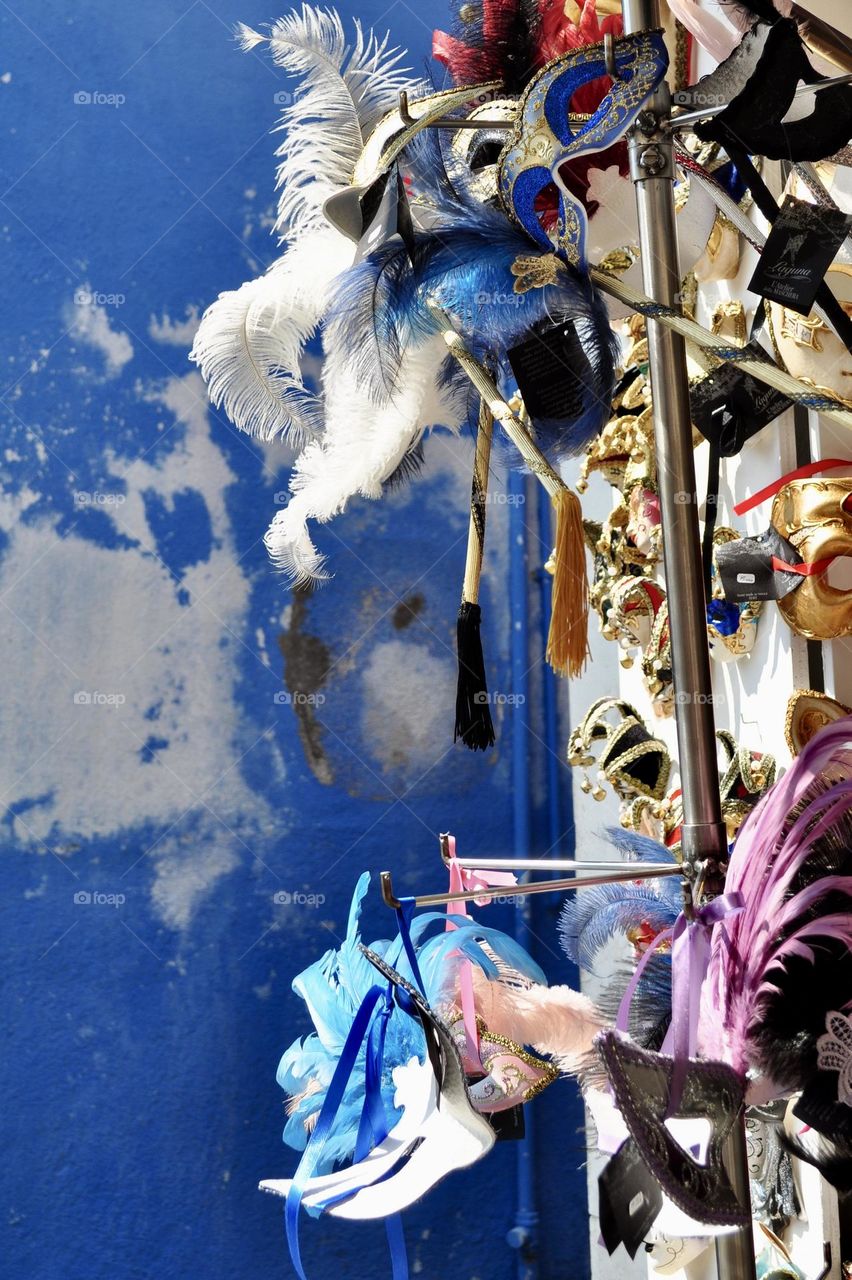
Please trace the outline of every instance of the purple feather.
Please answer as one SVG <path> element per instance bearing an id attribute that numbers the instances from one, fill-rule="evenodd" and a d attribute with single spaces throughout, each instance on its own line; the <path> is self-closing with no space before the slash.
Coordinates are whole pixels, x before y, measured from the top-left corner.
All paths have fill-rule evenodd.
<path id="1" fill-rule="evenodd" d="M 708 974 L 702 993 L 699 1049 L 708 1057 L 722 1057 L 740 1072 L 755 1071 L 772 1081 L 780 1094 L 805 1087 L 817 1069 L 815 1043 L 830 1008 L 837 1008 L 837 982 L 829 973 L 837 970 L 837 958 L 852 947 L 852 716 L 826 727 L 808 745 L 784 777 L 767 792 L 743 825 L 731 857 L 724 890 L 742 894 L 745 909 L 714 928 Z"/>

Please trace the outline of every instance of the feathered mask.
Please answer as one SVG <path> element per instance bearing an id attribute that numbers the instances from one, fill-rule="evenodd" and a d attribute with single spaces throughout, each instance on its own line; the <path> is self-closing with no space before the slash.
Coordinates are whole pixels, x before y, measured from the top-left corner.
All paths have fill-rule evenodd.
<path id="1" fill-rule="evenodd" d="M 628 983 L 620 975 L 614 984 L 624 992 L 613 1031 L 604 1032 L 596 1042 L 632 1145 L 619 1150 L 604 1185 L 617 1178 L 631 1151 L 638 1153 L 678 1207 L 698 1222 L 729 1226 L 746 1219 L 747 1207 L 737 1200 L 720 1160 L 720 1140 L 734 1119 L 742 1098 L 755 1106 L 800 1094 L 794 1113 L 821 1137 L 818 1152 L 791 1143 L 797 1155 L 817 1165 L 826 1177 L 844 1190 L 852 1185 L 852 870 L 852 716 L 825 727 L 753 809 L 736 840 L 721 895 L 680 915 L 668 889 L 655 896 L 639 889 L 592 890 L 566 909 L 561 928 L 567 951 L 588 965 L 614 931 L 642 944 L 641 959 Z M 702 1166 L 666 1132 L 666 1117 L 688 1118 L 702 1113 L 713 1120 L 710 1154 Z M 647 1050 L 665 1007 L 665 972 L 670 976 L 672 1021 L 659 1054 Z M 663 858 L 663 848 L 650 841 L 627 837 L 639 858 Z M 628 1019 L 631 994 L 640 1006 Z M 670 958 L 658 945 L 664 938 L 671 947 Z"/>
<path id="2" fill-rule="evenodd" d="M 475 1109 L 489 1114 L 521 1103 L 555 1079 L 559 1069 L 576 1073 L 582 1069 L 602 1020 L 588 1000 L 566 987 L 549 988 L 542 970 L 514 940 L 463 915 L 453 915 L 447 930 L 428 938 L 429 928 L 449 918 L 430 912 L 412 921 L 411 932 L 425 999 L 450 1030 L 469 1078 L 470 1096 Z M 338 950 L 332 950 L 293 979 L 293 990 L 305 1001 L 316 1031 L 294 1042 L 282 1056 L 277 1080 L 289 1096 L 285 1142 L 302 1151 L 320 1112 L 353 1021 L 376 978 L 376 971 L 364 954 L 359 929 L 361 906 L 370 882 L 369 872 L 361 875 L 353 897 L 345 939 Z M 320 1173 L 353 1156 L 364 1097 L 367 1045 L 360 1051 L 325 1148 Z M 381 1087 L 388 1113 L 397 1121 L 400 1117 L 394 1105 L 394 1071 L 414 1057 L 423 1059 L 426 1047 L 417 1024 L 396 1010 L 388 1020 Z M 476 1029 L 465 1025 L 460 987 L 464 972 L 471 971 Z M 395 943 L 377 940 L 369 945 L 369 952 L 393 961 Z M 397 965 L 409 982 L 415 977 L 404 957 Z"/>
<path id="3" fill-rule="evenodd" d="M 834 1148 L 819 1164 L 828 1178 L 847 1189 L 852 1183 L 852 1093 L 849 1089 L 852 1037 L 846 1030 L 852 1005 L 852 717 L 845 717 L 818 733 L 744 823 L 734 849 L 724 889 L 742 894 L 744 909 L 714 930 L 708 975 L 702 995 L 698 1045 L 707 1055 L 723 1056 L 740 1074 L 749 1073 L 751 1094 L 757 1101 L 802 1092 L 795 1112 Z"/>
<path id="4" fill-rule="evenodd" d="M 578 451 L 607 418 L 617 351 L 603 302 L 585 275 L 569 269 L 551 253 L 536 254 L 524 231 L 511 225 L 501 210 L 483 205 L 473 193 L 472 174 L 458 165 L 438 134 L 423 127 L 430 120 L 499 87 L 495 82 L 436 95 L 400 70 L 400 53 L 356 25 L 354 43 L 347 43 L 338 14 L 306 6 L 273 26 L 268 37 L 240 28 L 244 49 L 266 41 L 276 62 L 304 83 L 283 113 L 278 227 L 285 252 L 264 276 L 220 297 L 202 319 L 192 354 L 207 381 L 214 404 L 222 404 L 237 426 L 262 440 L 281 436 L 300 450 L 291 481 L 291 501 L 274 519 L 266 540 L 274 562 L 297 582 L 319 581 L 328 575 L 308 532 L 307 520 L 330 521 L 355 495 L 377 499 L 390 483 L 418 468 L 423 434 L 434 425 L 456 430 L 477 414 L 467 384 L 453 364 L 433 313 L 435 304 L 447 315 L 470 351 L 489 364 L 508 398 L 516 388 L 508 353 L 553 327 L 572 326 L 574 361 L 567 407 L 533 414 L 536 441 L 553 458 Z M 309 391 L 299 370 L 305 344 L 321 331 L 324 360 L 321 392 Z M 400 110 L 400 90 L 408 94 L 409 111 Z"/>

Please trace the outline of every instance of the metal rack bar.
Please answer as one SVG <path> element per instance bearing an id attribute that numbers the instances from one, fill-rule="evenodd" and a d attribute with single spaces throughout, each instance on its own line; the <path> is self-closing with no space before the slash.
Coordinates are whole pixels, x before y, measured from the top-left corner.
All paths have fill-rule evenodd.
<path id="1" fill-rule="evenodd" d="M 610 860 L 579 860 L 556 858 L 530 858 L 521 860 L 510 858 L 467 856 L 458 856 L 453 860 L 462 869 L 474 871 L 496 870 L 522 873 L 528 871 L 592 871 L 605 873 L 610 872 L 653 872 L 657 874 L 671 874 L 675 871 L 680 872 L 681 868 L 671 863 L 653 863 Z"/>
<path id="2" fill-rule="evenodd" d="M 515 885 L 501 885 L 470 889 L 459 892 L 418 895 L 411 900 L 416 908 L 440 906 L 456 902 L 468 902 L 475 898 L 509 898 L 556 892 L 564 892 L 579 888 L 683 874 L 679 865 L 667 865 L 662 869 L 637 864 L 629 871 L 619 871 L 612 875 L 576 876 L 570 878 L 528 882 Z M 394 892 L 391 873 L 383 870 L 380 874 L 380 884 L 383 902 L 389 907 L 397 909 L 403 904 Z"/>
<path id="3" fill-rule="evenodd" d="M 684 815 L 682 842 L 685 870 L 692 870 L 696 887 L 728 857 L 718 784 L 712 692 L 707 635 L 685 347 L 683 338 L 649 318 L 647 325 L 666 583 L 669 605 L 676 720 Z M 680 284 L 673 189 L 674 169 L 670 90 L 665 81 L 642 111 L 629 140 L 630 166 L 636 194 L 644 289 L 654 302 L 675 307 Z M 717 1265 L 721 1280 L 756 1280 L 751 1225 L 718 1238 Z M 628 34 L 661 27 L 659 0 L 623 0 L 624 29 Z M 725 1154 L 735 1186 L 748 1196 L 744 1127 L 741 1120 Z"/>

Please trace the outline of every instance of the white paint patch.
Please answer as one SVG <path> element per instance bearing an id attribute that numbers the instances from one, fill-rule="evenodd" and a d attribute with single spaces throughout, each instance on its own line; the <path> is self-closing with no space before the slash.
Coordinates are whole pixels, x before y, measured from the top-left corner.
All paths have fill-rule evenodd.
<path id="1" fill-rule="evenodd" d="M 195 306 L 187 306 L 184 320 L 172 320 L 165 312 L 159 319 L 152 315 L 149 322 L 148 331 L 150 337 L 158 343 L 190 349 L 192 345 L 200 320 L 199 308 Z"/>
<path id="2" fill-rule="evenodd" d="M 108 378 L 117 377 L 133 357 L 134 351 L 132 343 L 127 333 L 112 328 L 106 306 L 90 299 L 95 296 L 90 285 L 86 284 L 76 291 L 75 298 L 65 308 L 65 321 L 72 336 L 82 343 L 96 350 L 105 359 L 104 375 Z"/>
<path id="3" fill-rule="evenodd" d="M 238 761 L 263 727 L 245 720 L 235 700 L 236 679 L 247 653 L 243 641 L 251 587 L 238 565 L 223 493 L 235 477 L 211 435 L 202 381 L 195 372 L 146 393 L 174 417 L 166 448 L 135 462 L 108 455 L 110 468 L 126 487 L 125 500 L 103 508 L 118 530 L 140 545 L 108 549 L 69 533 L 60 537 L 52 520 L 20 524 L 21 496 L 0 500 L 0 524 L 11 536 L 0 571 L 0 606 L 7 691 L 1 714 L 5 745 L 0 762 L 0 802 L 23 809 L 10 821 L 15 838 L 36 851 L 114 835 L 123 852 L 112 863 L 116 879 L 143 856 L 155 861 L 152 903 L 163 922 L 176 929 L 185 928 L 212 885 L 280 829 L 280 818 L 242 779 Z M 188 486 L 202 493 L 210 515 L 214 543 L 208 559 L 187 569 L 177 583 L 158 557 L 141 494 L 153 488 L 168 505 Z M 128 843 L 128 834 L 147 824 L 171 829 L 152 848 Z"/>
<path id="4" fill-rule="evenodd" d="M 179 838 L 162 842 L 153 853 L 156 859 L 156 876 L 152 889 L 152 902 L 156 911 L 165 924 L 175 929 L 185 929 L 190 923 L 196 907 L 202 902 L 215 882 L 234 869 L 240 859 L 234 839 L 213 815 L 208 815 L 202 822 L 197 841 L 193 840 L 191 849 L 181 846 L 184 842 Z"/>
<path id="5" fill-rule="evenodd" d="M 33 889 L 26 889 L 24 892 L 24 898 L 27 900 L 41 898 L 46 895 L 48 884 L 48 878 L 42 875 L 38 887 Z"/>
<path id="6" fill-rule="evenodd" d="M 437 762 L 446 750 L 446 725 L 453 723 L 456 677 L 455 665 L 449 652 L 444 659 L 437 657 L 424 645 L 398 638 L 374 646 L 362 676 L 363 702 L 362 720 L 364 736 L 373 754 L 385 768 L 393 770 L 414 766 L 426 769 Z"/>

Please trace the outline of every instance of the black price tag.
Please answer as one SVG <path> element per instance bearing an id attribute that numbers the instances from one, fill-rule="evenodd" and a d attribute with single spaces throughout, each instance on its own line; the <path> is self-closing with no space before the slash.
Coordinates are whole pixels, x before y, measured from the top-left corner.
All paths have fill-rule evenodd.
<path id="1" fill-rule="evenodd" d="M 634 1141 L 630 1138 L 622 1144 L 617 1153 L 612 1157 L 599 1177 L 599 1210 L 601 1234 L 606 1248 L 611 1255 L 622 1242 L 632 1259 L 647 1236 L 662 1206 L 662 1192 L 659 1185 L 645 1164 Z"/>
<path id="2" fill-rule="evenodd" d="M 567 420 L 578 417 L 582 411 L 582 389 L 585 384 L 592 381 L 591 367 L 572 320 L 566 319 L 559 323 L 537 326 L 526 340 L 508 351 L 508 358 L 527 412 L 533 420 Z"/>
<path id="3" fill-rule="evenodd" d="M 496 1135 L 496 1141 L 505 1141 L 522 1140 L 525 1135 L 525 1124 L 523 1106 L 518 1105 L 509 1109 L 489 1114 L 485 1116 Z"/>
<path id="4" fill-rule="evenodd" d="M 802 558 L 791 543 L 784 539 L 773 526 L 766 533 L 721 544 L 716 548 L 715 556 L 726 600 L 733 603 L 757 600 L 779 600 L 803 584 L 803 576 L 791 571 L 780 570 L 773 567 L 773 557 L 786 564 L 798 565 L 803 563 Z"/>
<path id="5" fill-rule="evenodd" d="M 770 232 L 748 287 L 765 298 L 779 303 L 807 316 L 813 307 L 817 292 L 834 257 L 852 227 L 852 216 L 835 209 L 821 207 L 788 195 L 785 199 Z"/>
<path id="6" fill-rule="evenodd" d="M 722 457 L 730 457 L 740 452 L 745 442 L 789 408 L 792 403 L 786 396 L 765 384 L 734 364 L 726 362 L 690 388 L 690 398 L 692 419 L 696 427 Z M 759 360 L 765 357 L 758 347 L 751 347 L 750 352 Z"/>

